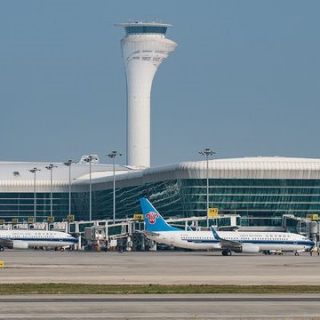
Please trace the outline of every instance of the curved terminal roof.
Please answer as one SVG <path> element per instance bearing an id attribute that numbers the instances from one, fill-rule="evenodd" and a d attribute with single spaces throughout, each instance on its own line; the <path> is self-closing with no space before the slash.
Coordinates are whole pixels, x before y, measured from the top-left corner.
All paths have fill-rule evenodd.
<path id="1" fill-rule="evenodd" d="M 320 179 L 320 159 L 304 158 L 274 157 L 246 157 L 244 158 L 221 159 L 209 160 L 209 176 L 212 178 L 227 178 L 250 179 Z M 183 162 L 179 164 L 179 171 L 188 172 L 188 176 L 192 176 L 194 178 L 204 178 L 204 174 L 206 170 L 206 161 L 201 161 L 197 162 Z"/>
<path id="2" fill-rule="evenodd" d="M 320 159 L 304 158 L 272 157 L 247 157 L 243 158 L 217 159 L 209 160 L 209 169 L 208 174 L 210 179 L 320 179 Z M 117 186 L 122 187 L 132 186 L 155 182 L 177 179 L 206 179 L 206 161 L 190 161 L 166 166 L 156 167 L 146 169 L 138 171 L 133 171 L 117 176 Z M 96 189 L 106 189 L 111 188 L 112 178 L 110 177 L 95 179 Z"/>
<path id="3" fill-rule="evenodd" d="M 36 174 L 37 191 L 50 192 L 50 171 L 46 167 L 51 163 L 49 162 L 0 162 L 0 192 L 33 192 L 34 180 L 34 174 L 30 170 L 34 168 L 40 169 Z M 66 191 L 69 184 L 69 168 L 63 163 L 51 162 L 55 166 L 52 170 L 53 184 L 53 191 Z M 73 184 L 78 181 L 87 185 L 89 178 L 89 163 L 73 163 L 71 169 L 71 179 Z M 113 164 L 108 164 L 92 163 L 92 180 L 109 176 L 113 176 Z M 127 172 L 131 170 L 130 168 L 124 166 L 116 165 L 115 169 L 117 174 Z"/>
<path id="4" fill-rule="evenodd" d="M 209 160 L 209 169 L 208 173 L 210 179 L 320 179 L 320 159 L 306 158 L 272 157 L 247 157 L 243 158 L 217 159 Z M 116 165 L 116 173 L 117 187 L 133 186 L 148 183 L 176 179 L 206 179 L 206 161 L 190 161 L 171 165 L 150 168 L 142 170 L 124 166 Z M 50 192 L 50 172 L 45 167 L 50 163 L 46 162 L 0 162 L 0 192 L 33 192 L 34 175 L 28 170 L 36 167 L 42 170 L 37 173 L 37 191 Z M 100 190 L 112 188 L 113 174 L 113 166 L 110 164 L 92 164 L 92 178 L 93 190 Z M 73 191 L 87 191 L 89 182 L 89 164 L 85 163 L 72 164 L 72 179 Z M 52 163 L 58 167 L 53 169 L 53 182 L 54 192 L 68 191 L 68 168 L 62 163 Z"/>

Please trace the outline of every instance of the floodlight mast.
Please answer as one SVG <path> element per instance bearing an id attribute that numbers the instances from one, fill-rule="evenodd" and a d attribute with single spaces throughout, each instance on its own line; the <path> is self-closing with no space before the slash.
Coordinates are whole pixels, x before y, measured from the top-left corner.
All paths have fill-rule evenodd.
<path id="1" fill-rule="evenodd" d="M 36 189 L 36 176 L 38 171 L 41 171 L 41 169 L 34 167 L 34 168 L 29 170 L 29 172 L 33 173 L 34 179 L 34 222 L 36 222 L 37 218 L 37 206 Z"/>
<path id="2" fill-rule="evenodd" d="M 44 167 L 50 171 L 50 215 L 52 218 L 53 214 L 53 168 L 57 168 L 58 166 L 51 163 L 51 164 L 47 165 L 49 166 Z"/>
<path id="3" fill-rule="evenodd" d="M 82 159 L 86 162 L 89 163 L 89 221 L 92 221 L 92 161 L 94 161 L 98 160 L 96 156 L 92 154 L 90 154 L 86 158 Z"/>
<path id="4" fill-rule="evenodd" d="M 68 204 L 68 214 L 70 217 L 71 213 L 71 169 L 72 165 L 74 162 L 74 161 L 70 159 L 65 162 L 64 161 L 64 166 L 65 165 L 69 168 L 69 172 L 68 177 L 69 175 L 69 181 L 68 186 L 69 184 L 68 191 L 69 195 Z"/>
<path id="5" fill-rule="evenodd" d="M 171 25 L 162 23 L 152 22 L 141 22 L 138 21 L 134 22 L 117 24 L 116 26 L 125 28 L 126 35 L 121 41 L 122 52 L 125 66 L 127 89 L 127 149 L 126 153 L 127 161 L 127 165 L 135 167 L 145 168 L 150 167 L 150 98 L 153 79 L 160 64 L 167 58 L 170 53 L 174 51 L 177 45 L 174 41 L 167 39 L 165 36 L 167 29 Z"/>
<path id="6" fill-rule="evenodd" d="M 117 151 L 112 151 L 109 155 L 108 153 L 108 157 L 112 159 L 113 165 L 113 224 L 115 224 L 116 208 L 116 201 L 115 192 L 116 194 L 115 185 L 115 158 L 118 156 L 122 156 L 122 154 Z"/>
<path id="7" fill-rule="evenodd" d="M 214 151 L 209 148 L 205 148 L 205 149 L 199 152 L 200 155 L 205 156 L 206 160 L 206 207 L 207 223 L 207 227 L 209 227 L 209 220 L 208 216 L 209 212 L 209 173 L 208 175 L 209 169 L 209 157 L 214 155 L 215 153 Z"/>

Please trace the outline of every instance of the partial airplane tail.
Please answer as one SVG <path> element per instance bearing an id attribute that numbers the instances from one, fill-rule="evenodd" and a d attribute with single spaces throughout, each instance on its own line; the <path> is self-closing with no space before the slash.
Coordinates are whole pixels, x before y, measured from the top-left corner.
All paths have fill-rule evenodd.
<path id="1" fill-rule="evenodd" d="M 154 207 L 151 203 L 147 198 L 141 198 L 140 201 L 141 209 L 143 213 L 144 217 L 145 225 L 145 230 L 150 232 L 169 231 L 179 231 L 180 229 L 173 227 L 168 224 L 167 223 L 160 214 Z"/>

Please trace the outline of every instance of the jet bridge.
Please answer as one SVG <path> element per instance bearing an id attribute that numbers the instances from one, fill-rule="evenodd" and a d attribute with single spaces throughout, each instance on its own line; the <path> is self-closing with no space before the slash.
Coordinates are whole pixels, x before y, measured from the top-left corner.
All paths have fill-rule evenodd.
<path id="1" fill-rule="evenodd" d="M 286 231 L 289 232 L 298 233 L 304 235 L 311 240 L 316 242 L 318 247 L 319 247 L 320 237 L 320 220 L 317 214 L 310 214 L 307 218 L 297 217 L 293 215 L 289 214 L 287 214 L 282 216 L 282 224 Z"/>

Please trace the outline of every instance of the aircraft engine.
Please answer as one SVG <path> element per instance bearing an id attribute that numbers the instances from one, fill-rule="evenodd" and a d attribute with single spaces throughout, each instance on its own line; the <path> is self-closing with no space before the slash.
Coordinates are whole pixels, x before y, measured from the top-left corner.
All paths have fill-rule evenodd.
<path id="1" fill-rule="evenodd" d="M 253 244 L 243 243 L 241 247 L 240 252 L 245 253 L 258 253 L 260 250 L 259 246 Z"/>
<path id="2" fill-rule="evenodd" d="M 25 241 L 14 240 L 13 239 L 12 244 L 11 250 L 12 248 L 15 249 L 28 249 L 28 243 L 24 242 Z"/>

